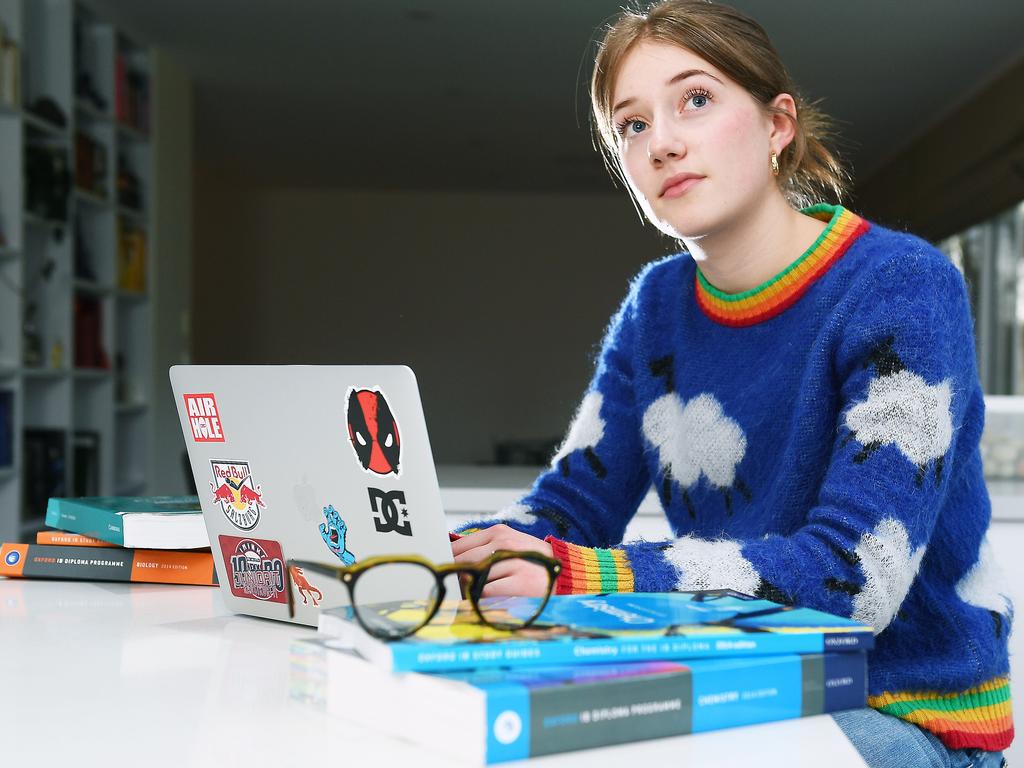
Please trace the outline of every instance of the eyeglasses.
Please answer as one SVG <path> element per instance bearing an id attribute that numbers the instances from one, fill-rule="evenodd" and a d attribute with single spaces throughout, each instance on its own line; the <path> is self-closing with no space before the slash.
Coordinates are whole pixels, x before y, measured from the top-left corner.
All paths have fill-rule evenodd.
<path id="1" fill-rule="evenodd" d="M 425 558 L 413 555 L 371 557 L 347 567 L 302 560 L 288 560 L 289 571 L 296 567 L 337 578 L 346 585 L 353 613 L 361 627 L 372 636 L 386 640 L 396 640 L 412 634 L 428 624 L 438 612 L 446 593 L 445 577 L 457 575 L 477 617 L 485 624 L 495 629 L 510 631 L 522 629 L 533 623 L 546 606 L 561 567 L 560 561 L 535 552 L 498 550 L 485 560 L 475 563 L 435 564 Z M 482 597 L 483 589 L 491 577 L 501 578 L 525 562 L 545 579 L 545 591 L 542 599 L 511 600 L 507 597 Z M 380 600 L 379 595 L 395 591 L 395 585 L 401 585 L 404 598 L 415 602 L 416 609 L 393 611 L 383 614 L 372 604 Z M 293 601 L 290 588 L 288 594 L 290 609 Z"/>

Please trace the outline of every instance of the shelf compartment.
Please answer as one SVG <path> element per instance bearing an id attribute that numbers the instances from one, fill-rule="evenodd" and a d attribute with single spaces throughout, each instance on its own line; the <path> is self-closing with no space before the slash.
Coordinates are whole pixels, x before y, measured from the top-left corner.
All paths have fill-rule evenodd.
<path id="1" fill-rule="evenodd" d="M 113 204 L 109 198 L 77 186 L 74 190 L 74 196 L 75 200 L 89 207 L 104 210 L 110 210 Z"/>
<path id="2" fill-rule="evenodd" d="M 73 281 L 73 286 L 76 293 L 92 296 L 105 296 L 111 294 L 114 290 L 113 286 L 101 284 L 93 281 L 81 279 L 77 279 Z"/>
<path id="3" fill-rule="evenodd" d="M 86 382 L 93 381 L 102 381 L 112 377 L 112 371 L 108 369 L 95 368 L 74 368 L 73 375 L 76 381 Z"/>
<path id="4" fill-rule="evenodd" d="M 66 126 L 62 127 L 38 116 L 25 108 L 22 113 L 26 126 L 48 137 L 65 141 L 69 139 L 70 135 Z"/>
<path id="5" fill-rule="evenodd" d="M 81 119 L 96 123 L 109 123 L 113 121 L 113 116 L 109 113 L 101 111 L 84 99 L 79 97 L 75 103 L 75 107 L 76 115 Z"/>
<path id="6" fill-rule="evenodd" d="M 144 402 L 133 402 L 131 403 L 118 403 L 115 407 L 116 412 L 119 417 L 128 417 L 142 415 L 146 413 L 148 409 L 148 403 Z"/>

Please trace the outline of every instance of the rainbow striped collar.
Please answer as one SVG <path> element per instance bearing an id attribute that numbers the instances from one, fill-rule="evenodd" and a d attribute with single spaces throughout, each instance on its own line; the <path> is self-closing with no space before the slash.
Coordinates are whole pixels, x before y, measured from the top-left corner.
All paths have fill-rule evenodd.
<path id="1" fill-rule="evenodd" d="M 801 210 L 806 214 L 827 222 L 827 227 L 806 252 L 779 274 L 751 290 L 735 294 L 728 294 L 717 289 L 708 282 L 698 268 L 696 272 L 696 296 L 699 306 L 710 319 L 723 325 L 741 327 L 757 324 L 778 315 L 798 301 L 813 283 L 824 274 L 846 251 L 855 240 L 870 228 L 868 222 L 841 206 L 820 204 Z"/>

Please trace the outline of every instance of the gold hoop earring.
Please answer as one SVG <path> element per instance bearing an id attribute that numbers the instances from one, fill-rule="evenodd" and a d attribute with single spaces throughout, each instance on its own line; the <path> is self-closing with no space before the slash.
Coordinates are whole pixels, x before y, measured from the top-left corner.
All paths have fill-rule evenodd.
<path id="1" fill-rule="evenodd" d="M 771 168 L 773 176 L 778 176 L 780 172 L 780 166 L 779 166 L 777 154 L 773 151 L 770 156 Z"/>

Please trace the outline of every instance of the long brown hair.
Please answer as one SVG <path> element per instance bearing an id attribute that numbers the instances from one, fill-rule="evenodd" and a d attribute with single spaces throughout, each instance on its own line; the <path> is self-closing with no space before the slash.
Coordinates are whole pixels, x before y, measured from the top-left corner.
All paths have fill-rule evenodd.
<path id="1" fill-rule="evenodd" d="M 798 207 L 830 199 L 840 201 L 850 178 L 835 153 L 824 144 L 833 137 L 832 121 L 814 105 L 803 100 L 764 29 L 753 19 L 726 5 L 713 4 L 707 0 L 665 0 L 645 10 L 624 10 L 611 22 L 597 51 L 591 83 L 592 126 L 596 144 L 602 152 L 609 171 L 625 183 L 624 174 L 619 162 L 617 136 L 612 124 L 611 107 L 612 92 L 623 61 L 636 44 L 646 40 L 680 46 L 703 58 L 745 89 L 768 112 L 787 116 L 795 125 L 795 138 L 778 156 L 780 170 L 776 181 L 791 204 Z M 795 99 L 797 116 L 768 104 L 780 93 L 788 93 Z"/>

